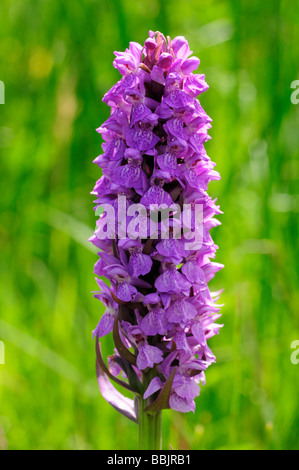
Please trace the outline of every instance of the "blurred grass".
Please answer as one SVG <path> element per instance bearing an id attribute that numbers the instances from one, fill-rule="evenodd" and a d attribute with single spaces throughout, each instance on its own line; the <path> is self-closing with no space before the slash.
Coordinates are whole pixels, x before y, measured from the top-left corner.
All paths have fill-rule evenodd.
<path id="1" fill-rule="evenodd" d="M 195 414 L 182 415 L 168 411 L 164 413 L 164 447 L 176 449 L 299 449 L 298 365 L 290 363 L 291 341 L 299 339 L 298 248 L 298 187 L 299 107 L 290 103 L 291 82 L 299 78 L 298 59 L 299 15 L 296 3 L 283 0 L 268 2 L 194 0 L 162 1 L 86 0 L 82 2 L 33 0 L 1 0 L 0 60 L 1 66 L 0 78 L 6 85 L 6 104 L 0 106 L 1 255 L 0 288 L 1 296 L 0 339 L 5 342 L 6 363 L 0 367 L 0 449 L 133 449 L 137 447 L 136 426 L 115 412 L 100 396 L 95 378 L 94 347 L 91 334 L 102 312 L 102 306 L 89 292 L 96 289 L 93 272 L 96 254 L 86 241 L 95 225 L 90 192 L 99 173 L 92 161 L 101 151 L 99 137 L 94 130 L 108 117 L 109 110 L 100 99 L 119 77 L 112 64 L 114 50 L 124 50 L 130 40 L 144 42 L 149 29 L 160 30 L 167 36 L 185 35 L 201 60 L 200 73 L 205 73 L 210 88 L 200 102 L 213 119 L 212 138 L 206 149 L 222 175 L 222 181 L 210 184 L 209 193 L 217 198 L 224 213 L 221 217 L 222 225 L 212 234 L 219 247 L 217 261 L 227 265 L 212 283 L 215 290 L 224 287 L 222 317 L 225 327 L 210 343 L 218 362 L 207 371 L 207 384 L 202 387 Z M 104 346 L 108 351 L 111 344 L 108 338 Z"/>

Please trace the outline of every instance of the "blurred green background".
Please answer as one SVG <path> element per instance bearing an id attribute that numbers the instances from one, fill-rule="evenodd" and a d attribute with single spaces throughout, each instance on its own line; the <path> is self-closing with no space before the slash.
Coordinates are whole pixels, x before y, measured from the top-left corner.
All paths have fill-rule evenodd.
<path id="1" fill-rule="evenodd" d="M 197 413 L 182 414 L 166 411 L 163 418 L 164 448 L 185 449 L 299 449 L 299 365 L 291 362 L 291 342 L 299 340 L 298 247 L 298 184 L 299 106 L 291 103 L 291 83 L 298 78 L 299 9 L 296 1 L 178 0 L 173 2 L 160 0 L 83 0 L 79 2 L 51 0 L 0 0 L 0 78 L 5 84 L 5 105 L 0 105 L 1 257 L 0 289 L 1 295 L 0 338 L 5 344 L 5 364 L 0 366 L 0 449 L 137 449 L 137 425 L 120 415 L 102 399 L 98 390 L 95 372 L 94 344 L 91 334 L 104 310 L 90 292 L 97 289 L 93 274 L 96 252 L 87 240 L 96 226 L 91 191 L 100 173 L 92 161 L 101 151 L 101 138 L 94 130 L 109 116 L 109 109 L 101 100 L 103 95 L 120 77 L 112 65 L 114 50 L 125 50 L 130 40 L 144 43 L 150 28 L 171 36 L 185 35 L 201 63 L 198 73 L 205 73 L 210 87 L 200 101 L 213 120 L 212 140 L 205 146 L 223 180 L 209 184 L 209 193 L 218 199 L 224 214 L 219 217 L 223 224 L 211 233 L 219 247 L 216 260 L 227 265 L 210 284 L 213 289 L 224 288 L 222 316 L 224 327 L 209 343 L 218 361 L 207 370 L 207 382 L 196 401 Z M 106 353 L 113 346 L 107 338 L 103 343 Z"/>

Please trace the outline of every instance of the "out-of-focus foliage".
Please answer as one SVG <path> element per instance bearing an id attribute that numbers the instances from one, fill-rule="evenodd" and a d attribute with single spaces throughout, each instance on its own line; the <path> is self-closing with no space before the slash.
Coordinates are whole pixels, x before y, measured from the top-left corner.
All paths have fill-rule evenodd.
<path id="1" fill-rule="evenodd" d="M 94 349 L 91 333 L 104 310 L 90 292 L 97 289 L 93 273 L 96 254 L 87 241 L 94 228 L 95 220 L 90 192 L 100 173 L 92 161 L 101 151 L 101 138 L 94 130 L 108 117 L 108 107 L 101 102 L 102 95 L 120 78 L 112 66 L 113 50 L 124 50 L 130 41 L 144 42 L 150 28 L 171 36 L 184 35 L 201 61 L 199 73 L 205 73 L 210 88 L 200 102 L 213 119 L 212 140 L 205 146 L 223 179 L 210 185 L 209 193 L 217 198 L 224 213 L 220 218 L 223 225 L 212 231 L 219 248 L 216 260 L 227 265 L 212 282 L 215 289 L 226 288 L 221 298 L 224 328 L 210 342 L 218 362 L 207 371 L 207 384 L 202 387 L 195 414 L 182 415 L 167 410 L 163 415 L 164 448 L 185 449 L 298 449 L 299 404 L 298 400 L 299 366 L 290 362 L 292 341 L 299 340 L 298 247 L 298 180 L 299 106 L 291 103 L 291 83 L 298 79 L 299 11 L 295 1 L 181 0 L 170 2 L 160 0 L 82 0 L 0 0 L 0 79 L 5 83 L 5 105 L 0 105 L 1 257 L 0 291 L 1 298 L 0 339 L 5 343 L 5 365 L 0 365 L 0 449 L 137 449 L 137 426 L 119 415 L 101 397 L 96 384 Z M 112 344 L 107 337 L 105 351 L 111 351 Z"/>

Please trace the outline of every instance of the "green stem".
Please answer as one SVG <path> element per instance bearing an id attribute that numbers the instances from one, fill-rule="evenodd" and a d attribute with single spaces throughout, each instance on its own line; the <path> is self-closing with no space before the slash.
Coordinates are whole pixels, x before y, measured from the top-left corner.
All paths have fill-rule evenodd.
<path id="1" fill-rule="evenodd" d="M 146 404 L 146 400 L 143 400 L 141 396 L 138 401 L 139 425 L 139 446 L 140 450 L 162 450 L 162 429 L 161 425 L 162 419 L 162 411 L 154 414 L 149 414 L 144 411 Z"/>

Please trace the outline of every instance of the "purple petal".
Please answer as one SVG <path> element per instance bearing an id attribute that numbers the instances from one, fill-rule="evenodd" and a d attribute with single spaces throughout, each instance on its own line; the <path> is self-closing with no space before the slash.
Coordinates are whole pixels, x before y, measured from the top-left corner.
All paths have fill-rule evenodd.
<path id="1" fill-rule="evenodd" d="M 196 57 L 192 57 L 184 61 L 181 68 L 184 75 L 188 75 L 192 72 L 197 69 L 200 63 L 200 60 Z"/>
<path id="2" fill-rule="evenodd" d="M 173 58 L 171 54 L 165 52 L 161 54 L 159 60 L 159 66 L 165 69 L 169 68 L 171 65 L 173 61 Z"/>
<path id="3" fill-rule="evenodd" d="M 143 304 L 145 305 L 150 304 L 155 304 L 160 302 L 160 298 L 158 294 L 156 293 L 152 293 L 144 296 L 143 300 Z"/>
<path id="4" fill-rule="evenodd" d="M 145 275 L 150 272 L 153 263 L 151 257 L 142 253 L 132 253 L 130 257 L 129 264 L 128 263 L 129 274 L 133 277 L 138 277 L 141 275 Z"/>
<path id="5" fill-rule="evenodd" d="M 190 96 L 195 98 L 196 97 L 200 94 L 206 91 L 209 87 L 205 81 L 205 75 L 192 74 L 187 77 L 185 82 L 184 84 L 184 88 L 185 92 L 189 94 Z"/>
<path id="6" fill-rule="evenodd" d="M 112 313 L 106 312 L 102 317 L 95 330 L 93 330 L 93 338 L 95 338 L 95 336 L 102 337 L 108 334 L 112 331 L 113 327 L 114 320 L 112 315 L 110 314 Z"/>
<path id="7" fill-rule="evenodd" d="M 131 126 L 140 121 L 141 121 L 147 116 L 151 114 L 151 110 L 142 103 L 139 103 L 134 106 L 133 107 L 131 121 Z"/>
<path id="8" fill-rule="evenodd" d="M 150 311 L 143 319 L 140 326 L 142 330 L 146 335 L 150 336 L 154 336 L 158 334 L 163 335 L 167 334 L 167 322 L 163 308 L 157 307 Z"/>
<path id="9" fill-rule="evenodd" d="M 206 279 L 204 271 L 201 269 L 195 261 L 189 261 L 183 265 L 181 269 L 182 272 L 190 282 L 195 282 L 201 286 L 205 286 L 206 284 Z"/>
<path id="10" fill-rule="evenodd" d="M 188 107 L 188 105 L 192 104 L 192 102 L 190 96 L 180 89 L 177 89 L 170 91 L 166 98 L 165 96 L 162 102 L 169 106 L 176 109 Z"/>
<path id="11" fill-rule="evenodd" d="M 172 392 L 170 396 L 169 403 L 170 408 L 177 411 L 184 412 L 195 411 L 195 405 L 194 401 L 189 402 L 186 400 L 178 396 L 176 393 Z"/>
<path id="12" fill-rule="evenodd" d="M 162 351 L 158 348 L 154 346 L 151 346 L 146 343 L 139 347 L 139 352 L 137 358 L 137 366 L 140 370 L 144 370 L 148 367 L 152 368 L 153 367 L 155 363 L 160 363 L 163 359 L 163 355 Z"/>
<path id="13" fill-rule="evenodd" d="M 199 321 L 195 321 L 192 326 L 191 329 L 192 333 L 197 340 L 198 342 L 201 346 L 205 346 L 206 344 L 206 338 L 201 324 Z M 220 326 L 219 324 L 218 326 Z"/>
<path id="14" fill-rule="evenodd" d="M 156 246 L 157 251 L 162 255 L 167 258 L 169 258 L 174 261 L 178 264 L 182 261 L 185 252 L 183 248 L 181 240 L 175 239 L 165 239 L 158 243 Z"/>
<path id="15" fill-rule="evenodd" d="M 122 265 L 118 264 L 113 264 L 109 266 L 107 266 L 103 269 L 104 273 L 102 274 L 100 274 L 97 272 L 95 273 L 99 275 L 103 275 L 104 274 L 106 277 L 115 278 L 118 276 L 120 276 L 126 278 L 128 277 L 128 274 L 126 270 Z"/>
<path id="16" fill-rule="evenodd" d="M 126 140 L 128 145 L 141 151 L 145 151 L 151 149 L 156 145 L 160 138 L 157 136 L 150 130 L 136 129 L 135 128 L 129 129 L 128 127 L 125 133 Z"/>
<path id="17" fill-rule="evenodd" d="M 169 152 L 167 152 L 157 156 L 157 162 L 160 168 L 168 172 L 172 175 L 174 175 L 178 167 L 177 160 L 176 156 Z"/>
<path id="18" fill-rule="evenodd" d="M 195 381 L 195 380 L 189 377 L 184 375 L 176 374 L 174 378 L 173 385 L 173 390 L 176 394 L 182 398 L 187 399 L 188 401 L 192 400 L 201 393 L 198 385 Z"/>
<path id="19" fill-rule="evenodd" d="M 202 268 L 205 274 L 206 280 L 208 283 L 215 275 L 215 273 L 222 269 L 224 266 L 223 264 L 214 262 L 210 262 L 212 263 L 207 264 L 204 266 Z"/>
<path id="20" fill-rule="evenodd" d="M 186 324 L 193 318 L 197 315 L 197 311 L 195 307 L 189 302 L 186 300 L 177 300 L 167 309 L 166 314 L 168 321 L 172 323 L 176 323 L 181 324 L 181 323 Z"/>
<path id="21" fill-rule="evenodd" d="M 156 289 L 160 292 L 167 292 L 172 294 L 179 293 L 182 291 L 188 290 L 191 286 L 190 282 L 181 274 L 175 269 L 167 269 L 156 279 L 155 284 Z"/>
<path id="22" fill-rule="evenodd" d="M 190 50 L 188 42 L 185 37 L 181 36 L 176 36 L 172 41 L 172 48 L 177 58 L 182 59 L 187 59 L 188 56 L 192 53 Z"/>
<path id="23" fill-rule="evenodd" d="M 143 396 L 144 399 L 146 399 L 157 391 L 161 389 L 163 385 L 159 377 L 154 377 L 150 383 Z"/>
<path id="24" fill-rule="evenodd" d="M 184 330 L 177 330 L 174 335 L 173 338 L 177 347 L 177 349 L 181 349 L 185 351 L 188 354 L 192 353 L 186 337 L 186 332 L 185 334 Z"/>
<path id="25" fill-rule="evenodd" d="M 163 85 L 165 84 L 164 70 L 161 68 L 155 65 L 152 70 L 150 75 L 152 80 Z"/>
<path id="26" fill-rule="evenodd" d="M 123 282 L 119 284 L 116 291 L 116 296 L 121 300 L 127 302 L 133 300 L 134 296 L 137 292 L 137 289 L 133 286 L 128 283 L 128 282 Z"/>
<path id="27" fill-rule="evenodd" d="M 165 191 L 161 187 L 153 185 L 148 190 L 142 197 L 140 201 L 140 203 L 144 205 L 145 207 L 149 209 L 151 204 L 152 205 L 156 204 L 159 206 L 166 203 L 169 208 L 173 203 L 173 201 L 170 195 Z"/>

